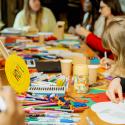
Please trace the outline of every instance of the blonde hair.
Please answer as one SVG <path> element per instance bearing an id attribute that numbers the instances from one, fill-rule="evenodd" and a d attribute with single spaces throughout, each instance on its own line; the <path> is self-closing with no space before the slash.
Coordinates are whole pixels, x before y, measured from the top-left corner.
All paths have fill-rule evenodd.
<path id="1" fill-rule="evenodd" d="M 105 48 L 110 49 L 115 56 L 116 57 L 115 60 L 117 64 L 117 66 L 120 66 L 121 68 L 125 68 L 125 16 L 118 16 L 114 17 L 110 23 L 108 25 L 105 30 L 103 34 L 103 44 Z"/>
<path id="2" fill-rule="evenodd" d="M 32 10 L 29 5 L 29 0 L 24 0 L 24 9 L 26 20 L 26 25 L 32 24 L 31 23 L 31 16 Z M 41 29 L 42 23 L 41 18 L 42 20 L 43 10 L 42 5 L 40 9 L 36 14 L 36 25 L 38 30 L 40 31 Z"/>

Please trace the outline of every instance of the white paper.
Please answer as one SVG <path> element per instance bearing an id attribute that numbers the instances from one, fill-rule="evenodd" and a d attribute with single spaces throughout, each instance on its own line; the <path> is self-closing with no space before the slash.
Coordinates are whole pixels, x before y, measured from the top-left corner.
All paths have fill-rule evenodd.
<path id="1" fill-rule="evenodd" d="M 93 105 L 92 105 L 91 109 L 95 112 L 96 112 L 99 118 L 104 121 L 112 124 L 125 124 L 125 102 L 123 103 L 116 104 L 111 102 L 100 102 L 102 103 L 97 103 Z"/>

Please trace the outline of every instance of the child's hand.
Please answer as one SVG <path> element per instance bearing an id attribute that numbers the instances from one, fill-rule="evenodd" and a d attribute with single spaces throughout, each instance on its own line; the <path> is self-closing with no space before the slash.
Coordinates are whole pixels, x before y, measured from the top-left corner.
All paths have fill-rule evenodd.
<path id="1" fill-rule="evenodd" d="M 114 64 L 114 61 L 108 58 L 104 58 L 106 57 L 102 58 L 100 62 L 101 66 L 107 69 L 110 69 L 112 64 Z"/>
<path id="2" fill-rule="evenodd" d="M 115 103 L 118 103 L 123 101 L 123 98 L 122 87 L 120 83 L 121 82 L 120 78 L 117 78 L 113 79 L 108 88 L 107 92 L 106 93 L 110 100 Z M 116 95 L 117 93 L 118 97 L 117 99 Z"/>
<path id="3" fill-rule="evenodd" d="M 79 25 L 77 25 L 76 28 L 76 33 L 79 35 L 87 37 L 90 33 L 91 32 L 87 30 Z"/>
<path id="4" fill-rule="evenodd" d="M 5 101 L 6 106 L 7 104 L 7 110 L 5 112 L 1 112 L 0 115 L 0 125 L 24 125 L 24 120 L 25 116 L 24 118 L 24 113 L 22 108 L 18 103 L 16 99 L 16 97 L 14 93 L 13 93 L 11 89 L 7 88 L 7 90 L 0 90 L 0 95 Z"/>

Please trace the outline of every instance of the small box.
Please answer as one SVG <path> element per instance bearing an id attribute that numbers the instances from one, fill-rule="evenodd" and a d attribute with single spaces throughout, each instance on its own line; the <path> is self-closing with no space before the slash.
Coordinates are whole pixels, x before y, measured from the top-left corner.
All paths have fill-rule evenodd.
<path id="1" fill-rule="evenodd" d="M 61 65 L 59 60 L 49 60 L 51 61 L 48 60 L 46 61 L 36 61 L 36 67 L 39 72 L 50 73 L 61 73 Z"/>

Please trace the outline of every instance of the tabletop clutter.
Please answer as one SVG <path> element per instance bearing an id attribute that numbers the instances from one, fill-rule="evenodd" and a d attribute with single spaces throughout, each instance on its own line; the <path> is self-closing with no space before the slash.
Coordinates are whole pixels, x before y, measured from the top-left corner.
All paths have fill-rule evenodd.
<path id="1" fill-rule="evenodd" d="M 99 93 L 92 93 L 96 90 L 95 86 L 103 85 L 103 83 L 96 82 L 100 79 L 104 79 L 103 73 L 106 69 L 99 70 L 100 68 L 99 61 L 101 60 L 95 56 L 96 57 L 85 58 L 84 54 L 69 51 L 69 48 L 73 48 L 77 49 L 80 47 L 80 43 L 78 39 L 74 38 L 74 36 L 70 35 L 66 35 L 65 41 L 57 31 L 56 33 L 60 36 L 57 41 L 51 33 L 45 33 L 43 36 L 42 32 L 38 40 L 38 34 L 36 35 L 24 37 L 12 36 L 6 36 L 6 42 L 4 43 L 7 48 L 9 53 L 13 53 L 14 50 L 18 56 L 22 57 L 25 61 L 28 67 L 30 74 L 30 84 L 27 91 L 23 93 L 17 93 L 17 99 L 22 103 L 26 116 L 25 122 L 29 125 L 35 124 L 33 125 L 41 124 L 39 125 L 54 124 L 52 125 L 60 124 L 73 125 L 77 124 L 81 120 L 79 114 L 90 107 L 89 101 L 94 103 L 102 101 L 109 101 L 105 94 L 105 90 L 99 90 Z M 75 97 L 68 94 L 68 91 L 71 86 L 73 86 L 76 93 L 80 94 L 80 97 Z M 43 39 L 47 41 L 43 44 L 36 42 L 39 40 L 43 42 Z M 4 65 L 3 61 L 4 60 L 0 59 L 0 64 Z M 62 23 L 58 23 L 58 25 L 65 25 Z M 108 80 L 109 76 L 106 76 L 107 80 Z M 65 34 L 62 31 L 61 34 Z"/>

